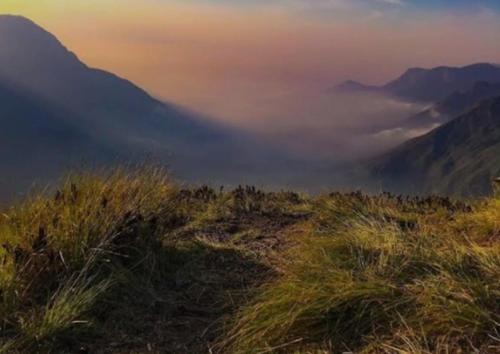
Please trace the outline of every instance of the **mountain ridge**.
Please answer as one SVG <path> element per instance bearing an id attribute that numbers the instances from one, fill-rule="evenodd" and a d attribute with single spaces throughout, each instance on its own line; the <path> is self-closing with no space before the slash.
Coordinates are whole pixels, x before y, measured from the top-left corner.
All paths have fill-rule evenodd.
<path id="1" fill-rule="evenodd" d="M 436 102 L 444 99 L 448 96 L 457 91 L 461 91 L 470 89 L 479 81 L 494 83 L 500 83 L 500 66 L 489 63 L 476 63 L 460 67 L 444 66 L 440 66 L 428 69 L 416 67 L 408 69 L 399 77 L 380 86 L 371 86 L 350 80 L 340 84 L 336 88 L 337 92 L 369 92 L 393 96 L 404 100 L 422 102 Z"/>
<path id="2" fill-rule="evenodd" d="M 63 45 L 57 38 L 30 20 L 19 16 L 0 15 L 0 81 L 13 83 L 28 96 L 36 96 L 39 103 L 43 102 L 50 110 L 59 109 L 58 119 L 80 131 L 83 135 L 100 144 L 113 147 L 120 157 L 142 161 L 144 159 L 170 167 L 175 176 L 191 182 L 211 181 L 215 183 L 242 183 L 247 179 L 258 178 L 257 170 L 276 170 L 276 164 L 287 167 L 289 163 L 286 156 L 278 148 L 256 143 L 246 133 L 222 124 L 209 121 L 198 115 L 154 98 L 141 88 L 129 81 L 106 71 L 89 67 Z M 0 142 L 0 147 L 5 149 L 7 142 Z M 286 179 L 288 175 L 284 172 L 280 175 Z M 9 118 L 4 115 L 0 120 L 4 121 Z M 45 141 L 40 130 L 40 139 Z M 32 176 L 37 176 L 36 171 L 32 171 Z M 2 169 L 10 169 L 5 164 Z M 11 170 L 13 177 L 17 171 Z"/>
<path id="3" fill-rule="evenodd" d="M 500 95 L 494 98 L 486 99 L 470 111 L 462 115 L 425 135 L 406 142 L 395 149 L 381 156 L 370 163 L 370 176 L 380 188 L 400 193 L 423 194 L 441 193 L 466 196 L 479 195 L 486 195 L 491 193 L 491 181 L 500 174 Z"/>
<path id="4" fill-rule="evenodd" d="M 429 108 L 409 118 L 405 123 L 405 127 L 410 129 L 423 128 L 436 125 L 441 125 L 450 121 L 459 115 L 467 112 L 474 108 L 483 100 L 500 95 L 500 83 L 493 83 L 481 81 L 476 83 L 472 88 L 468 90 L 456 91 L 449 96 L 433 105 Z"/>

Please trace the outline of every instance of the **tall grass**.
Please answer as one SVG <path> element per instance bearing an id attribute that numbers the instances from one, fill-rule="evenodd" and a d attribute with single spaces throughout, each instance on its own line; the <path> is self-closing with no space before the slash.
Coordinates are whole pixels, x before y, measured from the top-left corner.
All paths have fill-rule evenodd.
<path id="1" fill-rule="evenodd" d="M 297 246 L 284 255 L 283 275 L 280 279 L 263 287 L 259 295 L 240 311 L 222 345 L 231 353 L 303 352 L 309 353 L 321 350 L 334 353 L 346 351 L 373 353 L 441 353 L 470 352 L 492 353 L 500 349 L 500 244 L 497 227 L 500 203 L 495 199 L 483 204 L 473 212 L 447 212 L 446 208 L 439 208 L 416 213 L 406 206 L 406 210 L 384 200 L 375 199 L 365 202 L 350 198 L 349 204 L 344 204 L 345 200 L 324 198 L 319 204 L 312 223 L 314 231 L 304 235 Z"/>
<path id="2" fill-rule="evenodd" d="M 0 272 L 0 341 L 4 343 L 8 351 L 16 350 L 27 351 L 42 347 L 62 334 L 76 330 L 85 329 L 92 320 L 90 313 L 103 294 L 109 291 L 117 282 L 119 270 L 125 268 L 134 270 L 144 264 L 144 257 L 154 256 L 156 247 L 172 216 L 172 199 L 176 189 L 161 170 L 148 169 L 134 172 L 122 170 L 70 176 L 53 197 L 38 196 L 18 206 L 8 209 L 0 218 L 0 261 L 2 265 Z M 150 270 L 142 269 L 143 274 Z"/>
<path id="3" fill-rule="evenodd" d="M 312 198 L 291 192 L 264 193 L 249 186 L 226 192 L 205 187 L 179 189 L 162 170 L 141 169 L 71 175 L 53 195 L 36 196 L 0 213 L 0 353 L 63 352 L 75 347 L 67 343 L 91 342 L 96 335 L 106 339 L 107 335 L 139 336 L 158 325 L 162 336 L 158 349 L 179 348 L 201 353 L 208 343 L 191 344 L 210 331 L 210 348 L 225 353 L 335 353 L 351 351 L 358 353 L 497 353 L 500 348 L 500 198 L 495 197 L 470 204 L 442 198 L 404 198 L 387 194 L 371 197 L 358 193 L 324 195 Z M 175 332 L 175 327 L 189 326 L 188 333 Z M 149 337 L 139 347 L 152 348 Z"/>

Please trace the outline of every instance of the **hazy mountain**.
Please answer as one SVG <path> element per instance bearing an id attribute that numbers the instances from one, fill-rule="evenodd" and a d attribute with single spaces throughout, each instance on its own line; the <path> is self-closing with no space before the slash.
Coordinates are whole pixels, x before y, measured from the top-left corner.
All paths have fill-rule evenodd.
<path id="1" fill-rule="evenodd" d="M 0 84 L 4 85 L 0 98 L 2 133 L 6 137 L 0 141 L 1 154 L 0 167 L 3 171 L 9 171 L 9 179 L 15 182 L 20 180 L 19 176 L 30 176 L 33 180 L 43 176 L 39 167 L 47 162 L 47 168 L 65 165 L 77 160 L 102 161 L 114 161 L 118 159 L 141 161 L 145 158 L 168 165 L 175 175 L 191 181 L 211 181 L 215 183 L 250 182 L 254 176 L 268 177 L 262 171 L 269 170 L 269 174 L 290 163 L 286 158 L 269 147 L 254 143 L 251 139 L 241 132 L 218 125 L 200 116 L 170 104 L 158 101 L 130 82 L 105 71 L 90 68 L 69 51 L 52 35 L 26 18 L 0 14 Z M 37 160 L 37 167 L 31 165 L 30 160 Z M 57 159 L 57 163 L 48 163 Z"/>
<path id="2" fill-rule="evenodd" d="M 193 134 L 195 126 L 197 118 L 156 100 L 144 91 L 133 84 L 110 73 L 101 70 L 89 68 L 70 52 L 52 35 L 25 18 L 13 16 L 0 16 L 0 77 L 14 83 L 20 88 L 37 95 L 68 111 L 67 119 L 80 128 L 84 128 L 101 138 L 104 133 L 106 139 L 115 139 L 121 144 L 126 135 L 128 144 L 142 143 L 146 140 L 162 140 L 166 129 L 175 135 L 180 133 Z"/>
<path id="3" fill-rule="evenodd" d="M 446 123 L 461 114 L 465 113 L 485 99 L 500 96 L 500 83 L 478 82 L 470 90 L 458 91 L 449 96 L 445 99 L 433 105 L 429 108 L 409 118 L 406 124 L 406 128 L 423 128 Z"/>
<path id="4" fill-rule="evenodd" d="M 373 86 L 365 85 L 356 81 L 350 80 L 348 80 L 336 86 L 332 89 L 328 90 L 329 92 L 350 93 L 363 93 L 376 91 L 379 87 Z"/>
<path id="5" fill-rule="evenodd" d="M 457 91 L 465 91 L 470 89 L 478 82 L 500 83 L 500 66 L 486 63 L 480 63 L 462 67 L 448 67 L 444 66 L 431 69 L 413 68 L 408 70 L 398 78 L 382 86 L 377 87 L 364 85 L 360 83 L 349 81 L 337 86 L 337 89 L 343 91 L 350 90 L 351 92 L 368 91 L 382 94 L 386 94 L 410 101 L 433 102 L 440 101 Z"/>
<path id="6" fill-rule="evenodd" d="M 500 174 L 500 97 L 484 101 L 468 113 L 464 114 L 424 136 L 409 141 L 373 162 L 371 172 L 371 184 L 381 189 L 407 193 L 441 193 L 465 195 L 473 195 L 490 193 L 492 179 Z"/>
<path id="7" fill-rule="evenodd" d="M 93 138 L 68 122 L 65 110 L 19 88 L 11 83 L 0 80 L 0 168 L 2 172 L 0 176 L 0 198 L 16 193 L 13 191 L 25 190 L 32 184 L 35 179 L 44 180 L 56 177 L 62 170 L 67 169 L 75 163 L 80 163 L 84 160 L 96 163 L 113 160 L 116 156 L 111 147 Z"/>

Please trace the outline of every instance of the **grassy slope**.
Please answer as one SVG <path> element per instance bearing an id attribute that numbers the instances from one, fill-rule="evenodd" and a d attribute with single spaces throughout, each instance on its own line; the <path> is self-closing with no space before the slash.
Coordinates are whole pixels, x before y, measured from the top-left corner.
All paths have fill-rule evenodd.
<path id="1" fill-rule="evenodd" d="M 0 352 L 165 353 L 249 353 L 282 352 L 312 353 L 354 351 L 395 353 L 454 352 L 461 348 L 467 352 L 478 349 L 485 353 L 499 351 L 500 270 L 500 201 L 495 198 L 466 205 L 439 198 L 406 199 L 385 195 L 370 197 L 359 194 L 334 194 L 311 198 L 292 193 L 263 193 L 248 187 L 225 193 L 207 188 L 183 189 L 175 185 L 160 171 L 149 171 L 72 176 L 53 197 L 39 197 L 4 211 L 0 216 Z"/>

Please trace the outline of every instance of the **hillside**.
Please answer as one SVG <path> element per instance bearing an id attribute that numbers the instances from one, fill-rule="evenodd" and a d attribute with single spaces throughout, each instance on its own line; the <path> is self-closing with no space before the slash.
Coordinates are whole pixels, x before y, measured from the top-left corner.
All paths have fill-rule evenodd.
<path id="1" fill-rule="evenodd" d="M 370 353 L 451 353 L 466 352 L 497 353 L 499 349 L 500 280 L 499 235 L 500 200 L 496 197 L 466 204 L 445 198 L 404 198 L 387 194 L 371 197 L 359 193 L 343 194 L 337 193 L 311 197 L 291 192 L 267 193 L 248 187 L 225 192 L 207 188 L 183 189 L 173 183 L 161 170 L 145 170 L 73 175 L 52 195 L 40 196 L 0 212 L 0 352 L 5 353 L 291 353 L 337 353 L 347 351 Z"/>
<path id="2" fill-rule="evenodd" d="M 500 83 L 500 68 L 496 65 L 485 63 L 480 63 L 461 67 L 451 67 L 443 66 L 430 69 L 416 68 L 409 69 L 399 77 L 381 86 L 368 86 L 357 82 L 349 81 L 337 86 L 338 90 L 354 92 L 371 92 L 379 94 L 384 94 L 393 96 L 403 100 L 434 103 L 445 99 L 449 96 L 456 92 L 465 91 L 470 90 L 477 82 Z"/>
<path id="3" fill-rule="evenodd" d="M 491 180 L 500 174 L 500 97 L 484 101 L 469 112 L 457 118 L 424 136 L 409 141 L 396 149 L 377 159 L 371 163 L 371 176 L 380 189 L 399 192 L 414 193 L 437 193 L 456 194 L 465 196 L 484 195 L 491 192 Z"/>
<path id="4" fill-rule="evenodd" d="M 500 95 L 500 83 L 478 82 L 470 90 L 459 91 L 455 92 L 443 100 L 435 104 L 431 107 L 408 119 L 406 123 L 406 127 L 411 128 L 423 128 L 446 123 L 455 118 L 459 115 L 464 114 L 471 110 L 482 101 L 489 98 L 493 98 Z"/>
<path id="5" fill-rule="evenodd" d="M 73 161 L 83 161 L 92 165 L 103 160 L 109 164 L 124 158 L 132 163 L 141 162 L 145 159 L 169 166 L 178 177 L 188 181 L 211 181 L 215 183 L 235 183 L 239 181 L 252 179 L 257 169 L 264 171 L 279 165 L 286 169 L 289 159 L 272 147 L 256 143 L 243 132 L 212 122 L 204 117 L 173 105 L 159 101 L 134 84 L 111 73 L 89 67 L 65 47 L 56 37 L 26 18 L 0 14 L 0 85 L 14 86 L 18 99 L 25 101 L 36 101 L 36 110 L 31 108 L 28 114 L 17 105 L 9 104 L 9 114 L 0 114 L 0 122 L 11 126 L 18 135 L 10 135 L 10 139 L 0 141 L 0 149 L 6 151 L 17 151 L 17 145 L 12 141 L 23 141 L 28 151 L 37 151 L 36 158 L 41 165 L 45 161 L 60 173 L 64 171 L 61 166 L 71 166 Z M 30 173 L 40 183 L 48 182 L 40 172 L 40 166 L 30 166 L 31 155 L 18 170 L 18 164 L 8 164 L 6 160 L 0 160 L 0 169 L 9 171 L 13 184 L 5 189 L 25 192 L 25 184 L 14 184 Z M 23 125 L 15 126 L 21 114 L 26 119 L 43 126 L 71 127 L 72 134 L 52 136 L 47 129 L 23 132 Z M 68 146 L 68 152 L 63 149 L 53 154 L 48 154 L 54 147 Z M 111 156 L 98 147 L 111 145 L 113 152 Z M 32 147 L 26 137 L 31 133 L 35 134 Z M 0 97 L 2 104 L 10 100 L 6 97 Z M 51 158 L 57 158 L 58 164 L 51 164 Z M 89 157 L 88 147 L 93 147 Z"/>
<path id="6" fill-rule="evenodd" d="M 88 161 L 92 159 L 95 163 L 113 160 L 116 156 L 111 146 L 98 141 L 76 127 L 66 119 L 65 110 L 50 103 L 36 95 L 27 94 L 25 90 L 0 80 L 0 167 L 4 172 L 0 177 L 0 200 L 4 200 L 19 190 L 27 190 L 36 178 L 43 180 L 57 177 L 61 171 L 69 168 L 73 164 L 82 163 L 82 159 Z"/>

